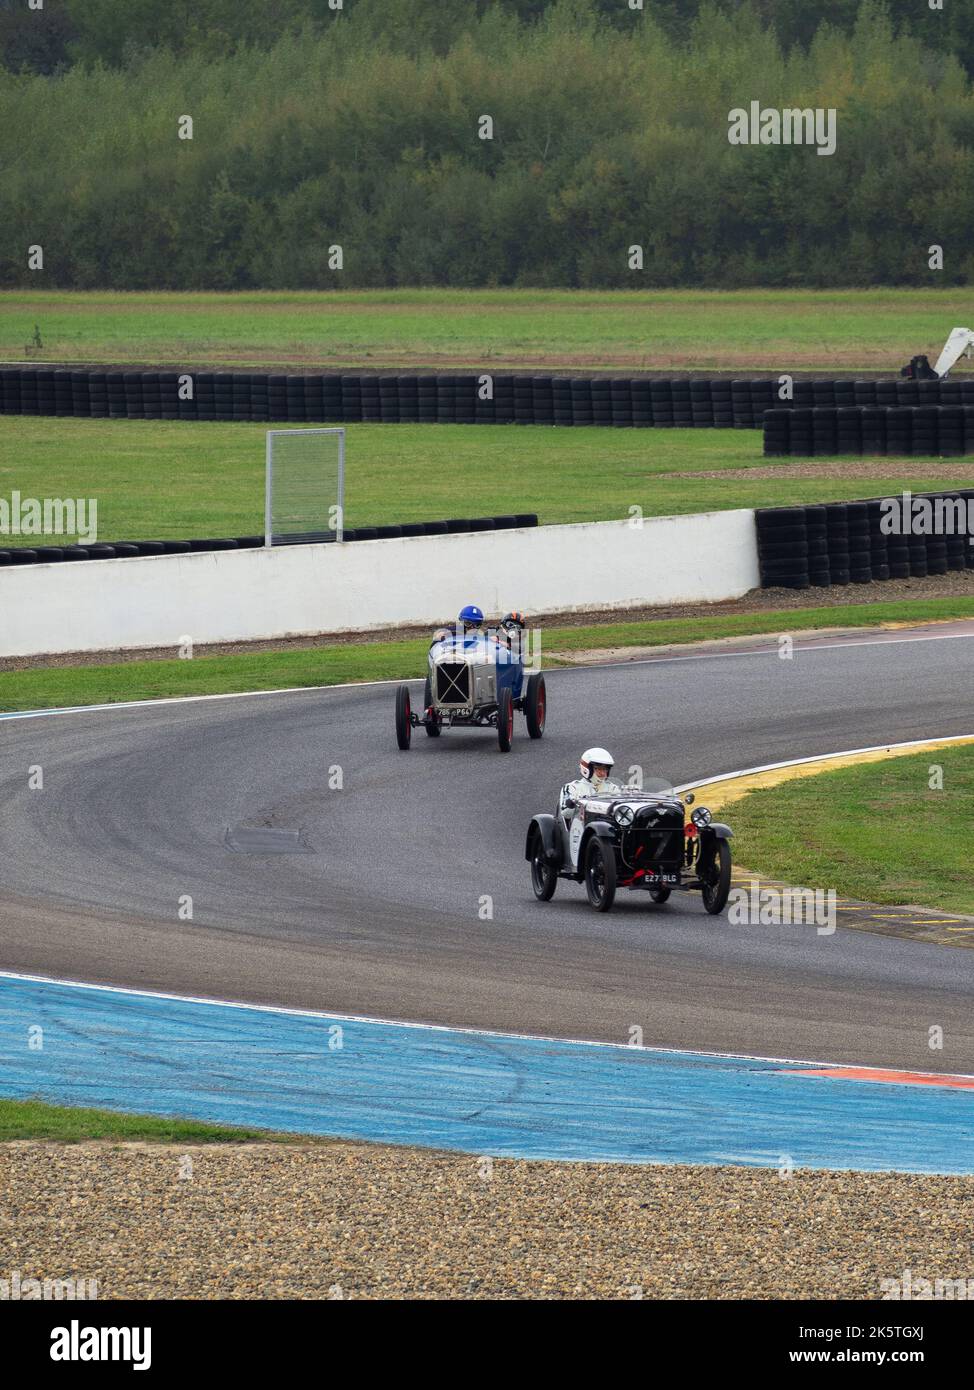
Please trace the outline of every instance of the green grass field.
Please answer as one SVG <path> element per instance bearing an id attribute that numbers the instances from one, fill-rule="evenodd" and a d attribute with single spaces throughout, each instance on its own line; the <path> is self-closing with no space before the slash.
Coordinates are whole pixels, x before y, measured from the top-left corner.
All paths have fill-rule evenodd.
<path id="1" fill-rule="evenodd" d="M 843 895 L 883 904 L 914 904 L 963 913 L 974 913 L 974 879 L 970 869 L 969 828 L 974 822 L 974 749 L 962 746 L 833 771 L 749 794 L 729 810 L 740 857 L 749 869 L 799 886 L 834 888 Z M 931 768 L 943 768 L 943 790 L 930 789 Z"/>
<path id="2" fill-rule="evenodd" d="M 894 373 L 915 353 L 937 354 L 953 325 L 968 323 L 974 315 L 974 290 L 745 291 L 381 290 L 376 291 L 208 294 L 11 291 L 0 294 L 0 358 L 13 362 L 30 360 L 25 350 L 38 328 L 42 344 L 32 357 L 57 362 L 178 363 L 250 367 L 487 366 L 540 366 L 646 370 L 685 369 L 854 371 L 863 368 Z"/>
<path id="3" fill-rule="evenodd" d="M 180 659 L 133 661 L 100 665 L 53 667 L 0 673 L 0 712 L 235 692 L 319 686 L 355 681 L 412 679 L 424 673 L 428 640 L 409 640 L 336 645 Z M 864 627 L 894 622 L 922 622 L 974 616 L 974 598 L 903 601 L 805 609 L 565 627 L 542 627 L 543 652 L 552 653 L 620 647 L 658 646 L 728 637 L 838 627 Z"/>
<path id="4" fill-rule="evenodd" d="M 190 1144 L 257 1141 L 294 1142 L 294 1136 L 280 1135 L 261 1130 L 218 1126 L 199 1121 L 162 1117 L 131 1115 L 104 1110 L 56 1106 L 35 1100 L 23 1101 L 0 1099 L 0 1142 L 15 1140 L 52 1140 L 62 1142 L 77 1142 L 88 1140 L 147 1141 Z"/>
<path id="5" fill-rule="evenodd" d="M 845 460 L 849 476 L 805 477 L 798 461 L 763 459 L 759 431 L 562 429 L 540 427 L 364 424 L 347 427 L 346 525 L 355 526 L 534 511 L 544 525 L 626 517 L 634 505 L 650 516 L 872 496 L 909 487 L 916 491 L 971 485 L 972 461 L 931 460 L 928 473 L 922 460 L 883 460 L 896 483 L 861 478 L 861 460 Z M 263 531 L 265 425 L 12 417 L 0 421 L 0 497 L 93 497 L 97 499 L 100 540 L 246 535 Z M 0 536 L 0 547 L 37 542 L 33 537 Z M 747 475 L 774 464 L 774 476 Z"/>

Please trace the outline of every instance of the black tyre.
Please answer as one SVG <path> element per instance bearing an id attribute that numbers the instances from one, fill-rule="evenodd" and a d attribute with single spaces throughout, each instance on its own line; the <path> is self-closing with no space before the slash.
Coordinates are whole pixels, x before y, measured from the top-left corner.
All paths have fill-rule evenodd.
<path id="1" fill-rule="evenodd" d="M 499 749 L 503 752 L 510 751 L 513 739 L 514 713 L 513 697 L 510 687 L 503 687 L 498 700 L 497 725 Z"/>
<path id="2" fill-rule="evenodd" d="M 527 727 L 530 738 L 539 739 L 543 736 L 546 719 L 546 687 L 543 675 L 537 672 L 528 679 L 524 705 Z"/>
<path id="3" fill-rule="evenodd" d="M 397 690 L 396 699 L 396 727 L 397 741 L 399 749 L 405 751 L 410 748 L 411 740 L 411 706 L 408 686 L 400 685 Z"/>
<path id="4" fill-rule="evenodd" d="M 614 900 L 616 889 L 616 864 L 613 850 L 605 844 L 594 834 L 589 842 L 585 857 L 584 875 L 586 891 L 590 905 L 598 911 L 603 912 L 610 910 Z"/>
<path id="5" fill-rule="evenodd" d="M 659 904 L 665 903 L 669 898 L 671 894 L 671 890 L 669 886 L 662 885 L 657 887 L 652 887 L 648 890 L 651 900 Z"/>
<path id="6" fill-rule="evenodd" d="M 441 733 L 441 727 L 439 716 L 435 714 L 431 717 L 427 715 L 425 725 L 427 736 L 433 738 L 438 738 Z M 432 704 L 431 678 L 427 675 L 424 690 L 424 710 L 429 711 Z"/>
<path id="7" fill-rule="evenodd" d="M 541 901 L 549 901 L 555 893 L 558 876 L 556 868 L 546 861 L 544 854 L 544 843 L 540 832 L 536 832 L 532 842 L 531 863 L 532 886 L 536 898 Z"/>
<path id="8" fill-rule="evenodd" d="M 731 883 L 732 856 L 730 847 L 726 840 L 720 839 L 717 843 L 717 849 L 714 862 L 711 868 L 711 877 L 702 890 L 703 903 L 707 912 L 712 915 L 718 915 L 724 908 L 728 899 Z"/>

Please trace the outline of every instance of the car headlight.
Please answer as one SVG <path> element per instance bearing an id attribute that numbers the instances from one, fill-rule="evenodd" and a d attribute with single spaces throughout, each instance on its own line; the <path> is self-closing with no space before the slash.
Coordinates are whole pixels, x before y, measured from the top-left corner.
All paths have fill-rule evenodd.
<path id="1" fill-rule="evenodd" d="M 691 814 L 691 820 L 699 829 L 710 824 L 712 820 L 712 812 L 707 808 L 702 806 L 695 809 Z"/>
<path id="2" fill-rule="evenodd" d="M 616 808 L 613 817 L 616 824 L 621 827 L 625 827 L 631 825 L 634 819 L 634 812 L 633 808 L 627 805 L 622 805 Z"/>

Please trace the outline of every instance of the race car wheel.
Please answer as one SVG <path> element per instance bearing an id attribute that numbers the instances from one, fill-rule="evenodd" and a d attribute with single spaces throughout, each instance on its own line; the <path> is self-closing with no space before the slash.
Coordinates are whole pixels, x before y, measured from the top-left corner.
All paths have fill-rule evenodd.
<path id="1" fill-rule="evenodd" d="M 670 886 L 660 886 L 658 887 L 651 887 L 648 891 L 653 902 L 660 904 L 664 903 L 669 899 L 671 892 Z"/>
<path id="2" fill-rule="evenodd" d="M 709 880 L 702 889 L 702 895 L 705 908 L 709 914 L 718 915 L 726 905 L 730 890 L 732 861 L 731 850 L 726 840 L 718 840 L 717 851 Z"/>
<path id="3" fill-rule="evenodd" d="M 427 715 L 425 725 L 427 736 L 435 738 L 441 735 L 441 726 L 439 716 L 434 712 Z M 424 710 L 429 711 L 433 703 L 430 677 L 427 675 L 424 691 Z"/>
<path id="4" fill-rule="evenodd" d="M 549 901 L 555 893 L 558 876 L 556 868 L 546 861 L 543 836 L 537 831 L 532 842 L 531 866 L 532 885 L 536 898 L 541 901 Z"/>
<path id="5" fill-rule="evenodd" d="M 497 722 L 499 747 L 502 752 L 510 751 L 512 745 L 514 721 L 514 709 L 512 693 L 510 687 L 503 687 L 500 693 L 498 701 Z"/>
<path id="6" fill-rule="evenodd" d="M 613 851 L 605 846 L 597 836 L 593 835 L 587 849 L 585 859 L 585 886 L 590 905 L 598 911 L 604 912 L 610 909 L 614 900 L 616 888 L 616 865 Z"/>
<path id="7" fill-rule="evenodd" d="M 397 740 L 399 749 L 404 751 L 409 749 L 411 741 L 411 707 L 408 686 L 400 685 L 397 690 L 396 699 L 396 728 Z"/>
<path id="8" fill-rule="evenodd" d="M 540 739 L 544 733 L 546 714 L 546 688 L 543 674 L 537 673 L 529 677 L 524 704 L 528 732 L 531 739 Z"/>

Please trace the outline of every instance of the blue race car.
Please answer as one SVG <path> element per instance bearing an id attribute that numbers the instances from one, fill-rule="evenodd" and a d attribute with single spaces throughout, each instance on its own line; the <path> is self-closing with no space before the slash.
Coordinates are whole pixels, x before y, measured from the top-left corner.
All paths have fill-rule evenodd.
<path id="1" fill-rule="evenodd" d="M 517 613 L 508 614 L 496 628 L 485 625 L 481 611 L 471 605 L 462 610 L 457 624 L 437 631 L 430 646 L 422 712 L 412 710 L 408 685 L 399 685 L 396 698 L 396 730 L 399 749 L 409 750 L 413 728 L 422 725 L 430 738 L 439 737 L 444 727 L 466 726 L 496 728 L 500 751 L 508 752 L 512 745 L 515 709 L 524 713 L 530 738 L 537 739 L 543 736 L 546 714 L 546 686 L 540 670 L 526 675 L 523 646 L 524 617 Z"/>

